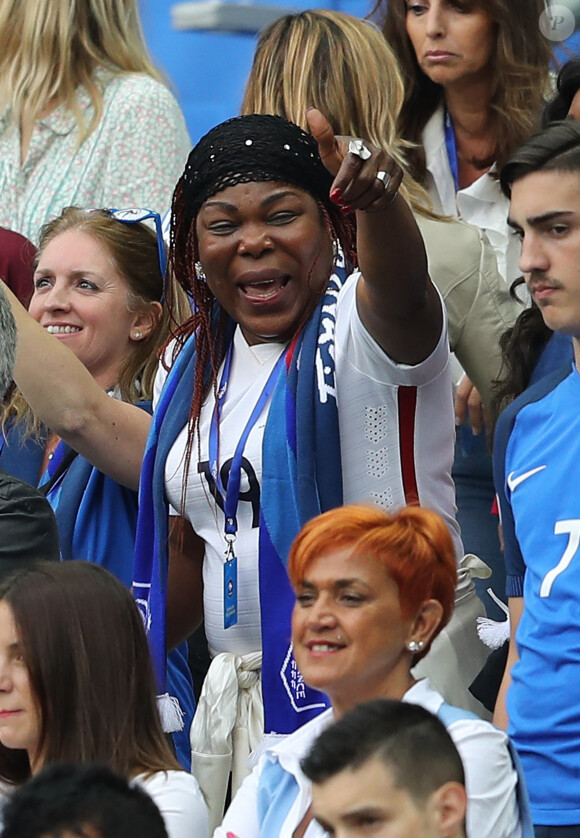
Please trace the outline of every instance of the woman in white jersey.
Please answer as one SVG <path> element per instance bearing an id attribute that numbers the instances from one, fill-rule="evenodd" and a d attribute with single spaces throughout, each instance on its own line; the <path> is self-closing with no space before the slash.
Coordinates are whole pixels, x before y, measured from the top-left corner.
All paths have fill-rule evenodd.
<path id="1" fill-rule="evenodd" d="M 458 556 L 462 549 L 454 513 L 454 494 L 449 472 L 453 454 L 453 413 L 445 317 L 438 293 L 428 278 L 422 239 L 407 205 L 397 194 L 401 171 L 386 152 L 358 139 L 336 138 L 321 113 L 309 111 L 310 135 L 279 117 L 250 115 L 218 125 L 194 147 L 173 199 L 170 259 L 177 280 L 193 297 L 196 312 L 167 350 L 160 369 L 153 425 L 143 460 L 148 423 L 138 410 L 102 397 L 64 348 L 52 341 L 15 306 L 21 336 L 16 380 L 35 412 L 105 472 L 133 487 L 141 480 L 134 588 L 148 628 L 159 684 L 163 691 L 166 638 L 170 645 L 189 635 L 201 618 L 201 571 L 205 625 L 214 662 L 208 681 L 210 707 L 214 689 L 219 710 L 211 715 L 213 732 L 223 722 L 223 739 L 207 745 L 229 767 L 232 729 L 239 686 L 255 686 L 241 710 L 252 747 L 262 732 L 260 685 L 264 696 L 266 732 L 288 733 L 326 705 L 325 697 L 310 695 L 296 669 L 290 646 L 290 613 L 294 597 L 284 568 L 289 546 L 302 524 L 319 512 L 347 501 L 372 501 L 387 508 L 415 501 L 439 510 L 451 530 Z M 45 382 L 44 356 L 64 371 L 57 386 Z M 358 271 L 353 272 L 355 211 Z M 167 500 L 176 513 L 168 528 Z M 334 265 L 340 249 L 348 265 Z M 168 580 L 166 549 L 172 545 Z"/>

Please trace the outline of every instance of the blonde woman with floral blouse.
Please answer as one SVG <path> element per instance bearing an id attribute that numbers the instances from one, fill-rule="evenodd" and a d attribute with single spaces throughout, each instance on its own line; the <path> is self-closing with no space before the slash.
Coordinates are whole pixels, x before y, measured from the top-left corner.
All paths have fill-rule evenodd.
<path id="1" fill-rule="evenodd" d="M 59 214 L 65 205 L 118 207 L 143 206 L 162 212 L 169 206 L 173 187 L 181 172 L 191 144 L 181 109 L 148 56 L 139 19 L 137 0 L 36 0 L 32 14 L 29 5 L 21 0 L 1 0 L 0 9 L 0 224 L 36 241 L 40 227 Z"/>

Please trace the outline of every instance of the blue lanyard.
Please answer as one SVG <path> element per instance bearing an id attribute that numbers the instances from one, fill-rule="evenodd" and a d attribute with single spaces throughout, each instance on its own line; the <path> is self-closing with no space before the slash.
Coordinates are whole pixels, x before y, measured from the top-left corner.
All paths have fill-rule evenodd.
<path id="1" fill-rule="evenodd" d="M 48 480 L 52 480 L 57 472 L 64 458 L 67 449 L 65 443 L 64 445 L 60 440 L 53 452 L 53 456 L 48 461 L 45 474 L 48 474 Z"/>
<path id="2" fill-rule="evenodd" d="M 48 461 L 47 466 L 39 482 L 39 488 L 44 492 L 54 509 L 56 509 L 55 500 L 58 496 L 56 493 L 60 491 L 60 487 L 68 471 L 68 464 L 56 478 L 56 476 L 67 454 L 71 451 L 61 439 L 53 452 L 52 458 Z M 47 491 L 44 487 L 52 483 Z"/>
<path id="3" fill-rule="evenodd" d="M 452 121 L 449 112 L 445 109 L 444 118 L 444 122 L 445 142 L 447 153 L 449 163 L 455 186 L 455 190 L 459 192 L 459 181 L 458 160 L 456 142 Z"/>
<path id="4" fill-rule="evenodd" d="M 286 353 L 282 352 L 267 380 L 236 446 L 230 469 L 227 486 L 227 490 L 224 490 L 219 469 L 219 425 L 220 417 L 226 398 L 230 375 L 233 347 L 233 341 L 227 352 L 210 428 L 209 449 L 210 470 L 217 489 L 224 500 L 225 526 L 225 536 L 229 546 L 228 554 L 232 549 L 232 545 L 237 533 L 237 512 L 241 474 L 241 467 L 244 449 L 250 433 L 260 416 L 275 388 L 280 370 L 284 362 Z"/>

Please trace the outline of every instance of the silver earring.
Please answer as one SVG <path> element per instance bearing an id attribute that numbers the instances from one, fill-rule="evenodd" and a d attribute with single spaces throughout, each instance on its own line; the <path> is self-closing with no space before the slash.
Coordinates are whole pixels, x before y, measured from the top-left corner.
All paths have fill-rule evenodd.
<path id="1" fill-rule="evenodd" d="M 205 273 L 201 264 L 201 262 L 197 261 L 196 260 L 194 267 L 197 277 L 200 281 L 204 282 L 206 281 L 206 277 Z"/>
<path id="2" fill-rule="evenodd" d="M 419 652 L 424 646 L 424 641 L 417 641 L 413 640 L 408 642 L 407 648 L 410 652 L 415 653 Z"/>
<path id="3" fill-rule="evenodd" d="M 140 331 L 134 333 L 134 338 L 137 340 L 141 339 L 143 336 L 143 335 Z"/>
<path id="4" fill-rule="evenodd" d="M 333 239 L 332 244 L 333 259 L 333 263 L 336 263 L 337 260 L 340 252 L 340 247 L 339 243 L 337 239 Z"/>

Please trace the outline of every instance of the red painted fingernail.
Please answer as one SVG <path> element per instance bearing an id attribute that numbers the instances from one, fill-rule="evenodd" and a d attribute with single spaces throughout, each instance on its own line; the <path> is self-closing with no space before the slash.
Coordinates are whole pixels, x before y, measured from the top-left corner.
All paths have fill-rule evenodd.
<path id="1" fill-rule="evenodd" d="M 343 202 L 342 191 L 338 188 L 331 190 L 329 198 L 335 203 L 340 204 Z"/>

